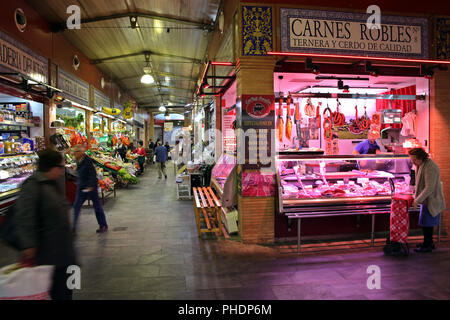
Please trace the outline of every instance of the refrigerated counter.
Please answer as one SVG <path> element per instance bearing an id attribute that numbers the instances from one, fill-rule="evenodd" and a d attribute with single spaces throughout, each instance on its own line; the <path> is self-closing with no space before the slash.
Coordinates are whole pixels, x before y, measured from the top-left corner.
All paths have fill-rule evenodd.
<path id="1" fill-rule="evenodd" d="M 298 251 L 300 251 L 301 239 L 301 220 L 307 218 L 315 218 L 356 215 L 371 215 L 371 234 L 372 246 L 374 243 L 374 227 L 376 214 L 390 214 L 391 197 L 396 193 L 405 194 L 412 194 L 412 189 L 410 185 L 412 165 L 407 155 L 382 154 L 376 155 L 353 155 L 343 156 L 279 154 L 276 159 L 277 171 L 278 213 L 292 221 L 297 220 L 297 239 Z"/>

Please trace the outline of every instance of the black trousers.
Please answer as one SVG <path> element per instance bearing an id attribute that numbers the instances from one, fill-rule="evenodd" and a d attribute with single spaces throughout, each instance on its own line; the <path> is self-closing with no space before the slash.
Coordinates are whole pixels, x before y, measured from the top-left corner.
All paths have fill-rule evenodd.
<path id="1" fill-rule="evenodd" d="M 145 157 L 141 156 L 139 156 L 138 161 L 138 162 L 140 169 L 140 173 L 141 175 L 144 171 Z"/>
<path id="2" fill-rule="evenodd" d="M 54 271 L 52 287 L 50 291 L 50 295 L 52 300 L 72 300 L 72 290 L 68 289 L 67 284 L 67 279 L 71 276 L 67 272 L 68 265 L 64 267 L 56 267 Z"/>
<path id="3" fill-rule="evenodd" d="M 423 227 L 424 241 L 424 246 L 428 246 L 433 244 L 433 227 Z"/>

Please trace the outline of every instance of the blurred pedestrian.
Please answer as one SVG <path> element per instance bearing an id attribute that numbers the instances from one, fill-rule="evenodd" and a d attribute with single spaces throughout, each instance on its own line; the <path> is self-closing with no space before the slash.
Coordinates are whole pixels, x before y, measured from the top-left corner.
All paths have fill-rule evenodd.
<path id="1" fill-rule="evenodd" d="M 421 205 L 419 220 L 419 226 L 423 228 L 424 242 L 415 249 L 416 252 L 431 252 L 435 247 L 433 240 L 433 228 L 439 225 L 440 221 L 440 216 L 442 212 L 446 207 L 439 167 L 437 165 L 422 148 L 413 148 L 408 152 L 412 163 L 416 166 L 415 181 L 415 191 L 413 208 L 415 208 L 419 205 Z"/>
<path id="2" fill-rule="evenodd" d="M 67 280 L 70 275 L 66 272 L 68 267 L 76 264 L 76 257 L 70 225 L 69 210 L 70 205 L 66 201 L 65 195 L 57 181 L 65 172 L 64 157 L 58 152 L 51 149 L 39 152 L 38 170 L 22 184 L 19 198 L 16 203 L 16 212 L 17 236 L 22 247 L 21 260 L 27 265 L 50 265 L 55 266 L 50 292 L 51 300 L 72 300 L 72 291 L 67 286 Z"/>
<path id="3" fill-rule="evenodd" d="M 169 141 L 166 141 L 164 146 L 167 150 L 167 153 L 170 154 L 171 147 L 170 146 L 168 142 Z"/>
<path id="4" fill-rule="evenodd" d="M 92 160 L 86 156 L 84 146 L 78 145 L 73 148 L 73 152 L 76 159 L 77 165 L 78 180 L 77 181 L 77 192 L 74 207 L 74 234 L 76 231 L 79 214 L 83 204 L 89 197 L 92 201 L 99 227 L 96 231 L 98 233 L 102 233 L 108 230 L 108 227 L 102 205 L 98 195 L 98 181 L 96 171 Z"/>
<path id="5" fill-rule="evenodd" d="M 155 150 L 156 160 L 158 168 L 158 175 L 159 179 L 162 179 L 162 176 L 164 173 L 165 179 L 167 179 L 167 176 L 165 168 L 165 164 L 167 160 L 168 156 L 167 148 L 166 147 L 161 145 L 161 142 L 158 142 L 158 146 Z"/>

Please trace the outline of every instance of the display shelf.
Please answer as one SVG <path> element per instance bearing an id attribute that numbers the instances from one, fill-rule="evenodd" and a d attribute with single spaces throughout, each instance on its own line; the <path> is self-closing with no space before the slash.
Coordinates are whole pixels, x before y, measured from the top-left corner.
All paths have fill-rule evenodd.
<path id="1" fill-rule="evenodd" d="M 26 127 L 36 127 L 38 126 L 32 123 L 13 122 L 9 121 L 2 121 L 1 123 L 0 121 L 0 126 L 3 125 L 17 126 Z"/>
<path id="2" fill-rule="evenodd" d="M 6 192 L 0 193 L 0 201 L 2 201 L 6 199 L 11 198 L 15 196 L 19 196 L 18 195 L 20 191 L 20 188 L 18 188 Z"/>

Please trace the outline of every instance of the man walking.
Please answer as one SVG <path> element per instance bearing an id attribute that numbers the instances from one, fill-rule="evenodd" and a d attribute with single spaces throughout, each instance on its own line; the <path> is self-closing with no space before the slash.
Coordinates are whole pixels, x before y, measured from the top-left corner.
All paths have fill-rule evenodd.
<path id="1" fill-rule="evenodd" d="M 98 233 L 102 233 L 108 230 L 108 227 L 102 205 L 98 196 L 98 183 L 96 171 L 92 160 L 86 156 L 84 147 L 80 145 L 76 145 L 73 149 L 77 164 L 77 172 L 78 176 L 77 187 L 77 193 L 74 205 L 74 224 L 73 228 L 75 234 L 77 225 L 79 213 L 84 202 L 89 198 L 92 200 L 99 228 L 96 232 Z"/>
<path id="2" fill-rule="evenodd" d="M 158 142 L 157 146 L 155 150 L 156 160 L 158 168 L 158 173 L 159 179 L 162 179 L 162 174 L 164 174 L 165 178 L 167 180 L 167 176 L 165 168 L 165 162 L 167 161 L 168 155 L 167 148 L 164 146 L 162 146 L 161 142 Z"/>
<path id="3" fill-rule="evenodd" d="M 72 300 L 72 290 L 68 289 L 67 284 L 68 277 L 67 268 L 72 265 L 77 265 L 72 233 L 70 228 L 69 207 L 62 188 L 58 185 L 58 181 L 65 171 L 63 156 L 59 152 L 52 150 L 46 150 L 39 153 L 39 159 L 38 170 L 23 183 L 16 205 L 15 217 L 17 228 L 17 237 L 21 247 L 21 262 L 31 266 L 50 265 L 55 266 L 50 294 L 52 300 Z"/>

